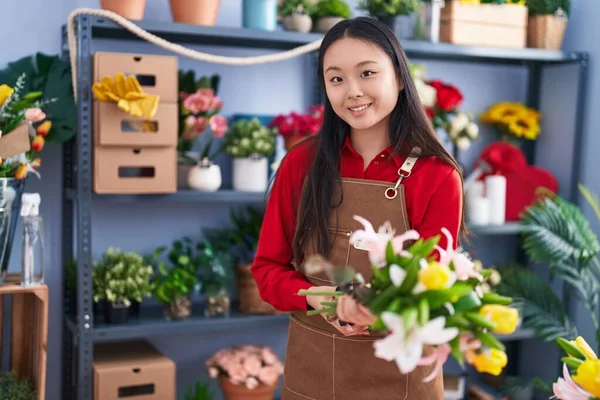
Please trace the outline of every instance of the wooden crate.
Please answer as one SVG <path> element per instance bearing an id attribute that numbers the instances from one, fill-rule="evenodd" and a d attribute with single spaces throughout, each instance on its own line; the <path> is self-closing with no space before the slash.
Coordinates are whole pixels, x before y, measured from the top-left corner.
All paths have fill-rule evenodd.
<path id="1" fill-rule="evenodd" d="M 7 283 L 0 285 L 0 362 L 7 356 L 9 360 L 9 367 L 20 379 L 28 379 L 36 388 L 38 395 L 38 400 L 45 400 L 47 349 L 48 319 L 48 288 L 45 284 L 29 288 L 20 286 L 20 275 L 8 275 Z M 3 315 L 4 301 L 9 301 L 8 297 L 12 298 L 10 315 Z M 2 354 L 3 340 L 10 340 L 10 354 Z M 2 338 L 3 324 L 9 324 L 10 330 L 10 338 Z"/>

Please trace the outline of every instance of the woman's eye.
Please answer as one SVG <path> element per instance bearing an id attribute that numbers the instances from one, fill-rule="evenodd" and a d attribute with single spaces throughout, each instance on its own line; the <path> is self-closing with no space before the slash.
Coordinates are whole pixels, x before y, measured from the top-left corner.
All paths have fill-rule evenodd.
<path id="1" fill-rule="evenodd" d="M 361 77 L 368 77 L 374 74 L 374 72 L 372 71 L 364 71 L 361 75 Z"/>
<path id="2" fill-rule="evenodd" d="M 341 78 L 337 77 L 334 77 L 330 79 L 330 82 L 334 83 L 338 83 L 341 82 Z"/>

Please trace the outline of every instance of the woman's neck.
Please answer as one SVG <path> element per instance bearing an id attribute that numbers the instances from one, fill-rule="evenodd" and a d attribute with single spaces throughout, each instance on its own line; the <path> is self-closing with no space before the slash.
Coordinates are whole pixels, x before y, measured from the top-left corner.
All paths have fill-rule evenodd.
<path id="1" fill-rule="evenodd" d="M 370 162 L 382 151 L 390 145 L 389 138 L 384 127 L 375 126 L 366 130 L 360 130 L 350 129 L 350 141 L 354 150 L 358 152 L 362 157 L 364 161 L 364 169 L 366 169 Z"/>

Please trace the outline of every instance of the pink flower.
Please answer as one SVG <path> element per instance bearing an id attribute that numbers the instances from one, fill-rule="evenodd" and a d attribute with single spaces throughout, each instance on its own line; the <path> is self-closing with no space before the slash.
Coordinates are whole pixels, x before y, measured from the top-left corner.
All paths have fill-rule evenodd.
<path id="1" fill-rule="evenodd" d="M 243 366 L 243 365 L 235 363 L 230 366 L 227 370 L 229 376 L 234 383 L 242 383 L 247 379 L 249 375 L 248 374 Z"/>
<path id="2" fill-rule="evenodd" d="M 435 366 L 432 371 L 428 376 L 423 379 L 423 382 L 429 382 L 433 380 L 439 373 L 441 371 L 451 352 L 451 347 L 445 343 L 438 346 L 433 353 L 428 356 L 423 357 L 418 361 L 417 366 L 425 366 L 430 365 L 435 363 Z"/>
<path id="3" fill-rule="evenodd" d="M 185 128 L 189 128 L 189 129 L 193 128 L 196 122 L 196 117 L 192 115 L 189 115 L 185 120 Z"/>
<path id="4" fill-rule="evenodd" d="M 470 350 L 475 350 L 479 349 L 482 345 L 481 341 L 475 338 L 475 336 L 471 333 L 461 333 L 459 340 L 460 352 L 466 352 Z"/>
<path id="5" fill-rule="evenodd" d="M 553 391 L 556 398 L 560 400 L 587 400 L 594 397 L 592 395 L 578 386 L 571 378 L 566 364 L 563 364 L 563 374 L 564 378 L 558 378 L 557 382 L 553 384 Z"/>
<path id="6" fill-rule="evenodd" d="M 214 136 L 218 138 L 222 138 L 225 133 L 227 129 L 227 120 L 223 116 L 217 115 L 213 115 L 210 119 L 209 123 Z"/>
<path id="7" fill-rule="evenodd" d="M 259 371 L 258 375 L 258 379 L 262 382 L 267 385 L 274 385 L 277 381 L 279 377 L 279 371 L 273 366 L 265 366 Z"/>
<path id="8" fill-rule="evenodd" d="M 223 107 L 223 103 L 219 97 L 214 97 L 210 105 L 210 109 L 215 110 L 219 110 Z"/>
<path id="9" fill-rule="evenodd" d="M 26 110 L 24 115 L 26 120 L 34 123 L 39 122 L 45 119 L 46 117 L 45 113 L 40 109 L 38 108 L 30 108 Z"/>
<path id="10" fill-rule="evenodd" d="M 250 377 L 246 382 L 246 386 L 249 390 L 253 390 L 254 389 L 259 385 L 259 381 L 255 378 L 254 377 Z"/>
<path id="11" fill-rule="evenodd" d="M 438 246 L 435 247 L 440 255 L 440 263 L 449 266 L 451 262 L 453 263 L 456 275 L 458 280 L 465 280 L 471 277 L 477 278 L 479 279 L 483 277 L 474 269 L 474 263 L 462 253 L 453 250 L 453 239 L 451 234 L 445 227 L 441 229 L 447 239 L 447 245 L 445 250 Z"/>
<path id="12" fill-rule="evenodd" d="M 274 364 L 278 361 L 277 358 L 273 352 L 268 348 L 263 348 L 262 351 L 261 357 L 265 364 L 269 365 Z"/>
<path id="13" fill-rule="evenodd" d="M 379 227 L 378 232 L 375 231 L 371 223 L 365 219 L 359 216 L 354 216 L 354 219 L 358 221 L 364 226 L 365 230 L 356 230 L 350 238 L 350 243 L 354 244 L 359 241 L 364 242 L 368 248 L 369 254 L 369 259 L 372 264 L 376 266 L 384 266 L 386 262 L 386 247 L 391 240 L 394 251 L 397 254 L 402 251 L 405 241 L 412 240 L 416 240 L 420 237 L 417 231 L 410 230 L 401 235 L 394 237 L 395 233 L 389 222 Z"/>
<path id="14" fill-rule="evenodd" d="M 212 96 L 203 95 L 198 93 L 192 94 L 186 98 L 183 102 L 183 107 L 190 111 L 191 113 L 196 114 L 209 110 L 210 105 L 212 101 Z"/>
<path id="15" fill-rule="evenodd" d="M 243 360 L 243 366 L 247 373 L 252 376 L 257 376 L 262 366 L 262 364 L 260 360 L 254 356 L 249 356 Z"/>
<path id="16" fill-rule="evenodd" d="M 217 378 L 219 373 L 218 372 L 217 368 L 213 367 L 208 368 L 209 376 L 214 379 L 215 378 Z"/>

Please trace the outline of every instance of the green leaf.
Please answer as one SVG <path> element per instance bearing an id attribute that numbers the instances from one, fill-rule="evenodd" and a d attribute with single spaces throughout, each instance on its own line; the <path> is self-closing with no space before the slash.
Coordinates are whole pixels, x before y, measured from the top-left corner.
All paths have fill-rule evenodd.
<path id="1" fill-rule="evenodd" d="M 478 295 L 473 291 L 466 295 L 459 298 L 453 305 L 455 312 L 459 313 L 474 309 L 480 307 L 482 303 Z"/>
<path id="2" fill-rule="evenodd" d="M 418 312 L 417 308 L 413 306 L 409 306 L 402 312 L 402 316 L 405 330 L 408 330 L 412 328 L 416 322 L 418 317 Z"/>
<path id="3" fill-rule="evenodd" d="M 393 245 L 391 241 L 388 241 L 386 248 L 386 259 L 388 264 L 392 264 L 395 262 L 396 256 L 394 253 Z"/>
<path id="4" fill-rule="evenodd" d="M 482 304 L 492 304 L 505 305 L 509 305 L 512 303 L 512 299 L 509 297 L 500 295 L 496 293 L 490 292 L 491 293 L 486 293 L 482 296 L 481 301 Z"/>
<path id="5" fill-rule="evenodd" d="M 474 334 L 476 338 L 480 340 L 483 345 L 488 347 L 490 348 L 494 348 L 503 351 L 505 351 L 505 346 L 492 334 L 486 333 L 479 331 L 475 331 Z"/>
<path id="6" fill-rule="evenodd" d="M 563 357 L 562 356 L 561 361 L 569 367 L 572 368 L 577 369 L 583 362 L 583 360 L 578 359 L 570 357 Z"/>
<path id="7" fill-rule="evenodd" d="M 445 303 L 450 302 L 455 298 L 459 298 L 467 294 L 472 291 L 471 286 L 462 282 L 459 282 L 454 284 L 451 288 L 445 289 L 435 290 L 431 290 L 423 292 L 417 296 L 418 300 L 425 298 L 429 303 L 430 310 L 434 310 L 442 307 Z"/>
<path id="8" fill-rule="evenodd" d="M 516 265 L 500 268 L 501 282 L 497 289 L 498 293 L 512 298 L 513 302 L 511 306 L 519 310 L 523 328 L 529 328 L 534 330 L 537 337 L 547 342 L 554 341 L 559 337 L 574 338 L 578 336 L 577 330 L 574 324 L 568 317 L 564 306 L 561 300 L 554 292 L 551 287 L 547 284 L 533 271 Z"/>
<path id="9" fill-rule="evenodd" d="M 460 346 L 460 339 L 458 336 L 456 337 L 450 341 L 451 353 L 454 358 L 461 364 L 465 363 L 464 362 L 464 353 L 461 351 Z"/>
<path id="10" fill-rule="evenodd" d="M 585 360 L 585 355 L 578 349 L 579 348 L 567 340 L 563 338 L 558 338 L 556 341 L 559 346 L 569 355 L 576 358 L 581 360 Z"/>
<path id="11" fill-rule="evenodd" d="M 476 312 L 465 312 L 464 314 L 465 318 L 466 318 L 474 324 L 481 327 L 492 330 L 496 329 L 497 325 L 494 322 L 487 318 L 481 315 Z"/>
<path id="12" fill-rule="evenodd" d="M 426 324 L 429 320 L 429 304 L 426 299 L 420 299 L 419 303 L 418 304 L 419 309 L 418 307 L 419 324 L 422 326 Z"/>

